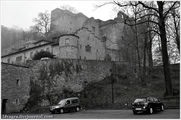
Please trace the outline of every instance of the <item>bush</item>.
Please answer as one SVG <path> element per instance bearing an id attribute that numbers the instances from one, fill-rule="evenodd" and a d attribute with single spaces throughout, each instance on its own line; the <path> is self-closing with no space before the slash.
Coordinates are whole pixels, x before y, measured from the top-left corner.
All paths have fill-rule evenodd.
<path id="1" fill-rule="evenodd" d="M 33 60 L 40 60 L 42 58 L 47 58 L 45 57 L 49 58 L 53 58 L 54 56 L 54 55 L 47 51 L 41 51 L 37 53 L 36 53 L 33 58 Z"/>

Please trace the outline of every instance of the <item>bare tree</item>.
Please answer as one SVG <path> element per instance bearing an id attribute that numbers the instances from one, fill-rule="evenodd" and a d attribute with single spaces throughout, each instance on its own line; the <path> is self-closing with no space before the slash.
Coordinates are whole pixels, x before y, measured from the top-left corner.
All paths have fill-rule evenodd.
<path id="1" fill-rule="evenodd" d="M 34 21 L 35 22 L 34 29 L 36 29 L 36 31 L 44 35 L 45 38 L 47 38 L 49 32 L 50 26 L 50 15 L 46 10 L 43 14 L 43 12 L 39 13 L 37 18 L 34 18 L 33 22 Z"/>
<path id="2" fill-rule="evenodd" d="M 143 9 L 139 11 L 140 15 L 141 13 L 149 10 L 152 10 L 152 13 L 150 14 L 144 15 L 146 14 L 141 15 L 138 19 L 148 17 L 146 16 L 151 16 L 157 19 L 152 20 L 148 20 L 137 22 L 136 25 L 142 24 L 146 22 L 150 22 L 154 24 L 154 25 L 159 29 L 151 30 L 159 34 L 161 41 L 162 52 L 162 56 L 164 72 L 165 81 L 166 95 L 172 95 L 172 84 L 170 74 L 169 60 L 167 46 L 166 28 L 165 30 L 166 23 L 165 25 L 167 19 L 166 19 L 169 13 L 173 10 L 179 7 L 179 2 L 177 1 L 172 2 L 168 1 L 168 2 L 163 1 L 151 2 L 145 2 L 140 1 L 136 2 L 130 2 L 127 4 L 121 4 L 118 2 L 114 2 L 121 7 L 128 6 L 141 6 Z"/>
<path id="3" fill-rule="evenodd" d="M 168 21 L 168 24 L 172 25 L 168 27 L 172 28 L 171 29 L 171 33 L 174 33 L 172 34 L 175 40 L 175 42 L 177 45 L 178 50 L 180 53 L 180 18 L 179 9 L 173 9 L 170 13 L 170 15 L 172 19 L 170 20 L 170 24 Z"/>

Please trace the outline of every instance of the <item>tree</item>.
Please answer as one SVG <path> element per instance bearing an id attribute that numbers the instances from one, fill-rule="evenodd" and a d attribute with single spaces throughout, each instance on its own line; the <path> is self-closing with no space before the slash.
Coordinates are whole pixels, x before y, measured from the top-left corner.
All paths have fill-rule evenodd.
<path id="1" fill-rule="evenodd" d="M 169 34 L 172 38 L 173 39 L 174 39 L 177 46 L 179 53 L 180 51 L 180 18 L 179 9 L 175 9 L 171 10 L 171 11 L 169 15 L 170 19 L 166 21 L 168 22 L 165 24 L 167 24 L 166 28 L 167 26 L 168 33 L 171 33 Z"/>
<path id="2" fill-rule="evenodd" d="M 152 20 L 147 20 L 138 22 L 136 25 L 142 24 L 146 22 L 150 22 L 154 24 L 158 29 L 152 30 L 153 31 L 160 35 L 159 36 L 161 40 L 162 56 L 163 65 L 165 81 L 165 85 L 166 91 L 165 95 L 172 95 L 172 84 L 170 76 L 170 71 L 169 62 L 167 46 L 167 41 L 165 25 L 168 15 L 173 9 L 179 8 L 179 4 L 181 4 L 177 1 L 171 2 L 170 1 L 166 2 L 165 1 L 149 2 L 143 2 L 140 1 L 136 2 L 129 2 L 129 3 L 125 5 L 118 3 L 120 2 L 114 2 L 121 7 L 128 6 L 140 6 L 144 9 L 142 9 L 138 12 L 142 15 L 137 19 L 148 17 L 146 16 L 151 16 L 156 19 Z M 140 13 L 151 10 L 153 12 L 149 14 L 142 14 Z"/>
<path id="3" fill-rule="evenodd" d="M 33 20 L 35 23 L 35 25 L 33 27 L 37 32 L 43 34 L 46 39 L 47 37 L 49 32 L 50 26 L 50 15 L 46 10 L 44 13 L 42 12 L 39 13 L 37 18 L 33 18 L 35 19 Z"/>
<path id="4" fill-rule="evenodd" d="M 33 60 L 40 60 L 41 58 L 45 58 L 45 57 L 49 58 L 53 58 L 54 56 L 54 55 L 47 51 L 41 51 L 39 52 L 38 52 L 34 55 Z"/>
<path id="5" fill-rule="evenodd" d="M 12 28 L 4 27 L 6 26 L 1 25 L 1 44 L 2 42 L 1 46 L 2 50 L 2 54 L 8 54 L 8 53 L 13 51 L 11 50 L 18 50 L 16 49 L 20 48 L 20 46 L 24 39 L 23 38 L 23 33 L 24 31 L 20 28 L 19 28 L 16 26 Z"/>

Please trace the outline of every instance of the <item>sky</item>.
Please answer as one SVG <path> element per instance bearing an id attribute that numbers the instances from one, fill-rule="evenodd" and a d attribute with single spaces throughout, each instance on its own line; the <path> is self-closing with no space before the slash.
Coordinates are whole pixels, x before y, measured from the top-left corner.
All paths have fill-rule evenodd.
<path id="1" fill-rule="evenodd" d="M 18 0 L 1 0 L 1 25 L 3 25 L 7 27 L 20 28 L 25 29 L 23 30 L 28 30 L 28 28 L 34 24 L 33 22 L 33 18 L 36 18 L 40 12 L 45 12 L 47 9 L 49 13 L 50 12 L 54 9 L 56 8 L 60 8 L 62 6 L 67 6 L 67 5 L 75 8 L 77 11 L 82 13 L 88 17 L 93 17 L 97 19 L 106 20 L 115 18 L 117 16 L 116 7 L 115 9 L 116 6 L 112 4 L 109 4 L 102 7 L 96 9 L 95 5 L 100 5 L 107 2 L 111 2 L 108 0 L 85 0 L 70 0 L 72 1 L 64 0 Z"/>

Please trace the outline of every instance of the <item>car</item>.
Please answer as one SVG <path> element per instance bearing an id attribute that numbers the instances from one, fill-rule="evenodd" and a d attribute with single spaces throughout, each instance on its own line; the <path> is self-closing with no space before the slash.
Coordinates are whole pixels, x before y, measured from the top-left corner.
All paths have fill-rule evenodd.
<path id="1" fill-rule="evenodd" d="M 78 111 L 76 112 L 80 111 L 81 107 L 80 105 L 80 101 L 78 97 L 70 97 L 72 98 L 68 98 L 60 100 L 57 105 L 50 106 L 50 109 L 49 109 L 51 113 L 62 113 L 60 114 L 67 112 L 74 111 Z"/>
<path id="2" fill-rule="evenodd" d="M 160 111 L 164 111 L 164 105 L 161 101 L 154 97 L 142 97 L 144 98 L 139 98 L 135 99 L 135 100 L 132 104 L 132 108 L 133 114 L 144 113 L 146 112 L 152 114 L 153 112 Z"/>

